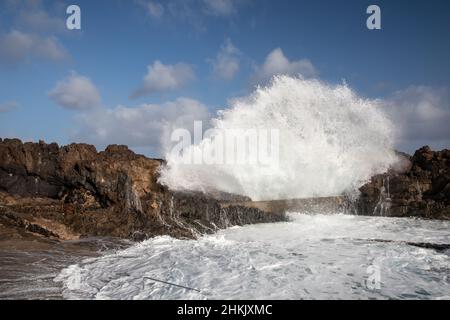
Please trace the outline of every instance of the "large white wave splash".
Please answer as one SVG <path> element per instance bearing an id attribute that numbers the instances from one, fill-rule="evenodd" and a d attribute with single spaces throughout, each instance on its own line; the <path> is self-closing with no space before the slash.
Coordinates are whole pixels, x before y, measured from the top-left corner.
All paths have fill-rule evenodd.
<path id="1" fill-rule="evenodd" d="M 244 165 L 209 164 L 185 164 L 183 157 L 190 155 L 196 149 L 214 148 L 219 139 L 205 138 L 198 144 L 190 146 L 182 156 L 166 155 L 167 165 L 162 169 L 160 182 L 176 190 L 184 189 L 200 191 L 216 190 L 249 196 L 254 200 L 261 200 L 295 198 L 337 195 L 354 191 L 374 174 L 384 172 L 397 159 L 393 150 L 393 126 L 382 110 L 382 101 L 361 98 L 345 84 L 339 85 L 330 85 L 318 80 L 310 80 L 285 76 L 277 76 L 268 87 L 258 87 L 250 96 L 232 101 L 229 109 L 219 112 L 219 117 L 212 120 L 212 127 L 219 130 L 228 129 L 279 129 L 279 162 L 273 165 L 260 164 Z"/>

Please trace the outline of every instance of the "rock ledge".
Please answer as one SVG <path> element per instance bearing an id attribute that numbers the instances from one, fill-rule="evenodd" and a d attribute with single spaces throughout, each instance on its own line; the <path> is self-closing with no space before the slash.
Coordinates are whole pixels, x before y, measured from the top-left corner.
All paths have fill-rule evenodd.
<path id="1" fill-rule="evenodd" d="M 210 233 L 226 227 L 253 223 L 282 221 L 286 219 L 284 213 L 270 213 L 254 208 L 239 206 L 223 206 L 216 196 L 187 192 L 172 192 L 157 182 L 159 169 L 163 161 L 136 154 L 125 146 L 119 145 L 111 145 L 99 153 L 94 146 L 86 144 L 72 144 L 60 147 L 56 144 L 22 142 L 17 139 L 0 139 L 0 224 L 13 228 L 20 228 L 43 236 L 64 239 L 86 236 L 109 236 L 139 240 L 158 235 L 169 235 L 181 238 L 194 238 L 201 234 Z"/>

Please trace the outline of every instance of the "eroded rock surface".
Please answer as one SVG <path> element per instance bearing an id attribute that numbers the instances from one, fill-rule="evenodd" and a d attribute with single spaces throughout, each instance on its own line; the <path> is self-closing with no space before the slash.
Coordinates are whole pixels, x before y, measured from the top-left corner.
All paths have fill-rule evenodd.
<path id="1" fill-rule="evenodd" d="M 408 216 L 439 219 L 450 219 L 450 150 L 432 151 L 429 147 L 425 146 L 416 151 L 412 157 L 405 154 L 400 154 L 401 160 L 398 167 L 391 169 L 388 173 L 375 176 L 365 185 L 360 189 L 361 195 L 357 203 L 357 213 L 367 215 L 377 215 L 401 217 Z"/>
<path id="2" fill-rule="evenodd" d="M 257 209 L 238 206 L 223 206 L 215 197 L 199 193 L 172 192 L 157 182 L 159 168 L 163 161 L 135 154 L 125 146 L 115 145 L 108 146 L 105 151 L 97 152 L 94 146 L 85 144 L 76 144 L 60 147 L 56 144 L 36 143 L 23 143 L 17 139 L 0 139 L 0 224 L 13 228 L 20 228 L 48 237 L 71 239 L 82 236 L 109 236 L 139 240 L 158 235 L 192 238 L 200 234 L 213 232 L 218 229 L 236 225 L 263 222 L 285 221 L 284 213 L 268 213 Z"/>

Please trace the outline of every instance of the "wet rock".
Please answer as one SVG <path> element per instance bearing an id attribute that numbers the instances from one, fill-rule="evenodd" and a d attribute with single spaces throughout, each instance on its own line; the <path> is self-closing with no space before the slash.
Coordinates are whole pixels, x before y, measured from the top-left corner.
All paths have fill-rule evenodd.
<path id="1" fill-rule="evenodd" d="M 58 234 L 57 234 L 38 224 L 31 222 L 12 212 L 6 212 L 0 213 L 0 222 L 4 225 L 10 227 L 16 227 L 35 234 L 41 235 L 48 238 L 59 238 Z"/>
<path id="2" fill-rule="evenodd" d="M 280 221 L 285 219 L 284 214 L 272 214 L 250 208 L 238 207 L 223 207 L 218 199 L 217 195 L 208 195 L 197 193 L 172 192 L 157 182 L 158 175 L 162 160 L 149 158 L 136 154 L 123 145 L 111 145 L 99 153 L 94 146 L 86 144 L 72 144 L 61 147 L 54 143 L 46 145 L 42 140 L 38 143 L 23 143 L 17 139 L 5 139 L 0 142 L 0 204 L 14 214 L 46 219 L 68 227 L 74 233 L 84 236 L 111 236 L 139 240 L 157 235 L 193 238 L 201 234 L 213 232 L 219 228 L 249 223 Z M 229 198 L 234 196 L 221 194 L 220 196 Z"/>
<path id="3" fill-rule="evenodd" d="M 357 213 L 365 215 L 378 215 L 402 217 L 407 216 L 441 219 L 450 219 L 450 150 L 432 151 L 428 146 L 424 146 L 415 152 L 413 156 L 399 153 L 399 163 L 386 173 L 372 177 L 371 181 L 360 188 L 361 194 L 357 202 Z"/>

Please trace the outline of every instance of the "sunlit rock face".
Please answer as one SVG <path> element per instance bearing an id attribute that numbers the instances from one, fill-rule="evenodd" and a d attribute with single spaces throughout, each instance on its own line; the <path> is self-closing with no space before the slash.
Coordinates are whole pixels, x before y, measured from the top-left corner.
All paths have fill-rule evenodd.
<path id="1" fill-rule="evenodd" d="M 94 146 L 83 144 L 76 144 L 60 147 L 56 144 L 34 143 L 23 143 L 17 139 L 5 139 L 0 142 L 0 217 L 3 224 L 21 228 L 47 236 L 65 238 L 88 235 L 103 236 L 112 236 L 140 240 L 157 235 L 193 238 L 200 234 L 213 232 L 218 229 L 247 223 L 284 221 L 284 214 L 268 214 L 258 209 L 233 206 L 224 208 L 215 197 L 200 193 L 180 192 L 173 192 L 160 185 L 157 181 L 162 160 L 152 159 L 134 153 L 125 146 L 111 145 L 104 151 L 98 153 Z"/>
<path id="2" fill-rule="evenodd" d="M 361 194 L 357 203 L 357 212 L 364 215 L 405 216 L 412 216 L 441 219 L 450 219 L 450 150 L 432 151 L 428 146 L 424 146 L 415 152 L 412 157 L 405 154 L 400 155 L 401 161 L 385 174 L 374 176 L 370 182 L 361 187 Z"/>

